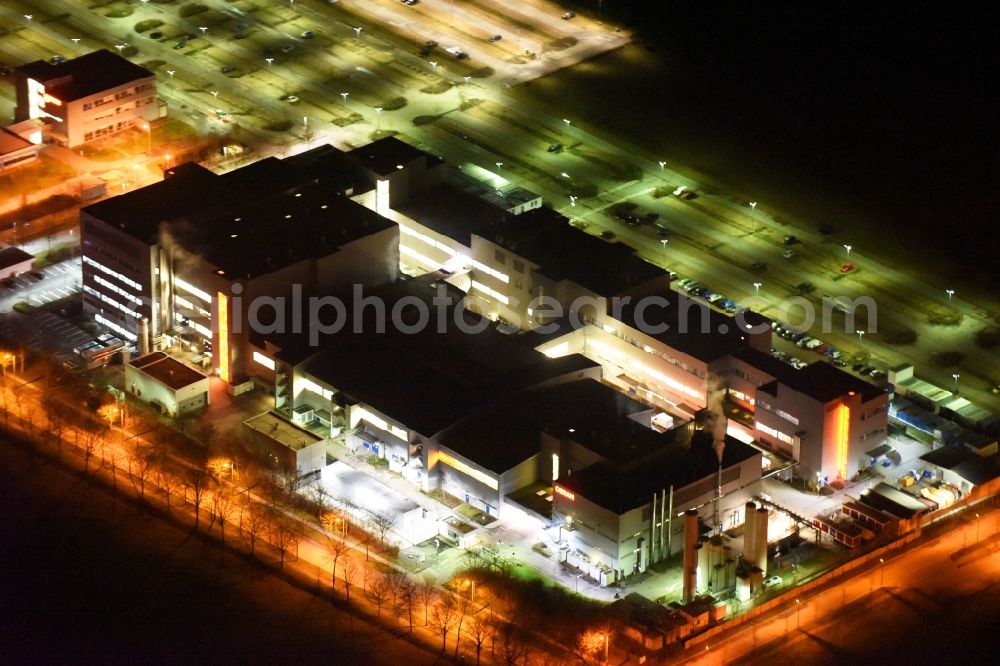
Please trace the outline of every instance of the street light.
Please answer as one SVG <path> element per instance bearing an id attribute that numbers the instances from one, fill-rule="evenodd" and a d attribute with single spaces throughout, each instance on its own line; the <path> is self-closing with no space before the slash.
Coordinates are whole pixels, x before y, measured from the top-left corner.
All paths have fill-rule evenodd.
<path id="1" fill-rule="evenodd" d="M 955 392 L 957 393 L 958 389 L 958 382 L 960 375 L 959 373 L 953 373 L 952 376 L 954 382 L 953 387 Z"/>
<path id="2" fill-rule="evenodd" d="M 980 514 L 978 513 L 975 514 L 976 518 L 976 543 L 978 547 L 979 539 L 979 534 Z"/>
<path id="3" fill-rule="evenodd" d="M 754 282 L 753 285 L 756 291 L 756 294 L 759 295 L 759 290 L 763 283 L 759 282 Z"/>
<path id="4" fill-rule="evenodd" d="M 751 218 L 752 220 L 752 226 L 755 227 L 756 225 L 756 213 L 757 201 L 750 201 L 749 204 L 752 210 Z"/>
<path id="5" fill-rule="evenodd" d="M 562 120 L 567 126 L 568 127 L 571 123 L 570 119 L 564 118 Z"/>
<path id="6" fill-rule="evenodd" d="M 204 26 L 200 26 L 199 28 L 202 32 L 204 34 L 207 32 L 208 28 L 209 27 Z"/>
<path id="7" fill-rule="evenodd" d="M 846 244 L 843 245 L 846 251 L 848 259 L 849 258 L 851 250 L 852 250 L 852 245 Z"/>
<path id="8" fill-rule="evenodd" d="M 375 107 L 377 122 L 376 131 L 380 131 L 380 115 L 382 111 L 382 107 Z"/>
<path id="9" fill-rule="evenodd" d="M 346 105 L 347 98 L 349 94 L 348 92 L 342 92 L 340 94 L 343 100 L 343 103 Z"/>
<path id="10" fill-rule="evenodd" d="M 167 70 L 167 74 L 172 78 L 174 76 L 175 72 L 175 70 Z"/>
<path id="11" fill-rule="evenodd" d="M 800 616 L 801 606 L 800 599 L 796 597 L 796 613 L 797 621 L 796 626 L 798 630 L 800 627 Z"/>
<path id="12" fill-rule="evenodd" d="M 74 42 L 76 46 L 78 46 L 81 39 L 79 38 L 71 38 L 71 42 L 72 40 Z"/>
<path id="13" fill-rule="evenodd" d="M 360 27 L 354 27 L 353 30 L 355 31 L 356 35 L 356 37 L 360 38 L 360 34 L 362 30 L 362 28 Z"/>
<path id="14" fill-rule="evenodd" d="M 124 44 L 118 44 L 114 46 L 119 52 L 119 53 L 127 46 Z"/>
<path id="15" fill-rule="evenodd" d="M 884 558 L 879 557 L 880 569 L 880 588 L 884 587 Z"/>
<path id="16" fill-rule="evenodd" d="M 860 329 L 858 329 L 854 332 L 859 336 L 859 343 L 862 341 L 865 331 Z"/>
<path id="17" fill-rule="evenodd" d="M 219 91 L 211 91 L 211 93 L 215 99 L 217 99 L 219 94 Z"/>
<path id="18" fill-rule="evenodd" d="M 571 207 L 576 205 L 576 198 L 578 198 L 574 195 L 569 195 L 570 203 Z"/>
<path id="19" fill-rule="evenodd" d="M 266 57 L 265 60 L 268 66 L 271 66 L 273 62 L 274 59 L 270 57 Z"/>
<path id="20" fill-rule="evenodd" d="M 435 61 L 429 61 L 429 63 L 432 67 L 432 70 L 436 72 L 436 70 L 438 63 Z"/>
<path id="21" fill-rule="evenodd" d="M 953 289 L 946 289 L 945 291 L 948 296 L 949 304 L 952 300 L 952 298 L 955 292 Z"/>

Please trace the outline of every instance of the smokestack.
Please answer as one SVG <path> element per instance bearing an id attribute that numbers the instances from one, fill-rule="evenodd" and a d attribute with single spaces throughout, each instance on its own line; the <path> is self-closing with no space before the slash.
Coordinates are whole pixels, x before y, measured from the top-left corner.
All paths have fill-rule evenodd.
<path id="1" fill-rule="evenodd" d="M 755 547 L 756 537 L 756 504 L 753 502 L 747 502 L 745 506 L 745 513 L 743 530 L 744 540 L 743 556 L 746 561 L 751 564 L 755 563 L 757 551 Z"/>
<path id="2" fill-rule="evenodd" d="M 708 536 L 700 536 L 697 549 L 697 559 L 698 563 L 697 570 L 696 593 L 703 594 L 708 590 L 712 572 L 712 547 Z"/>
<path id="3" fill-rule="evenodd" d="M 762 571 L 766 572 L 767 564 L 768 524 L 768 510 L 762 507 L 757 510 L 756 524 L 757 532 L 755 539 L 756 557 L 756 566 Z"/>
<path id="4" fill-rule="evenodd" d="M 138 334 L 139 350 L 140 357 L 149 353 L 150 349 L 150 344 L 149 340 L 150 336 L 149 329 L 149 319 L 144 317 L 139 320 L 139 332 Z"/>
<path id="5" fill-rule="evenodd" d="M 690 509 L 685 512 L 685 533 L 683 557 L 683 598 L 685 605 L 693 600 L 697 582 L 697 574 L 698 520 L 698 514 L 696 510 Z"/>

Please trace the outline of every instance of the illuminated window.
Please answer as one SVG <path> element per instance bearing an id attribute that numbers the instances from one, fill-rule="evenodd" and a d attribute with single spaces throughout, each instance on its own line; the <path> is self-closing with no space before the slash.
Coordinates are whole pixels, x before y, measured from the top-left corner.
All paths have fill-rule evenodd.
<path id="1" fill-rule="evenodd" d="M 254 351 L 252 355 L 253 360 L 257 363 L 271 370 L 275 370 L 275 362 L 271 359 L 260 352 Z"/>
<path id="2" fill-rule="evenodd" d="M 437 457 L 440 462 L 449 466 L 467 475 L 494 490 L 498 489 L 498 483 L 495 479 L 479 470 L 473 468 L 465 463 L 442 451 L 437 451 Z"/>
<path id="3" fill-rule="evenodd" d="M 211 303 L 211 298 L 208 293 L 175 276 L 174 283 L 176 287 L 198 298 L 207 303 Z"/>
<path id="4" fill-rule="evenodd" d="M 223 380 L 228 382 L 230 378 L 229 335 L 229 326 L 228 297 L 221 291 L 217 293 L 217 307 L 219 340 L 218 344 L 219 362 L 219 377 Z"/>
<path id="5" fill-rule="evenodd" d="M 554 481 L 558 479 L 559 475 L 559 458 L 558 454 L 553 453 L 552 456 L 552 480 Z"/>

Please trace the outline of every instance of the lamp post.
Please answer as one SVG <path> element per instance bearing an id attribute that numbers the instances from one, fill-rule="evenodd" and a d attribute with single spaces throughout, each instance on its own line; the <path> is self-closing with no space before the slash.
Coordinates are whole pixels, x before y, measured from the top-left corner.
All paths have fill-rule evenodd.
<path id="1" fill-rule="evenodd" d="M 360 36 L 362 29 L 361 27 L 354 27 L 353 29 L 356 34 L 356 38 L 360 38 Z"/>
<path id="2" fill-rule="evenodd" d="M 752 211 L 751 216 L 752 222 L 752 226 L 756 228 L 756 213 L 757 201 L 749 201 L 749 205 Z"/>
<path id="3" fill-rule="evenodd" d="M 167 74 L 172 78 L 174 76 L 175 72 L 175 70 L 167 70 Z"/>
<path id="4" fill-rule="evenodd" d="M 976 518 L 976 543 L 978 547 L 979 539 L 979 531 L 980 519 L 980 515 L 981 514 L 977 513 L 975 514 Z"/>
<path id="5" fill-rule="evenodd" d="M 151 125 L 147 122 L 145 122 L 143 128 L 147 134 L 147 154 L 151 155 L 152 151 L 151 136 Z"/>
<path id="6" fill-rule="evenodd" d="M 665 264 L 666 262 L 666 248 L 669 241 L 665 238 L 660 240 L 663 251 L 664 258 Z"/>
<path id="7" fill-rule="evenodd" d="M 664 171 L 666 162 L 662 160 L 661 159 L 658 163 L 658 164 L 660 168 L 661 180 L 665 180 L 665 173 Z"/>
<path id="8" fill-rule="evenodd" d="M 438 63 L 435 61 L 429 61 L 429 63 L 431 66 L 433 71 L 436 72 L 436 67 L 437 69 Z"/>
<path id="9" fill-rule="evenodd" d="M 956 394 L 958 391 L 958 382 L 960 375 L 959 373 L 954 373 L 952 374 L 953 382 L 953 389 Z"/>
<path id="10" fill-rule="evenodd" d="M 200 26 L 199 29 L 203 34 L 207 33 L 208 27 L 204 26 Z"/>
<path id="11" fill-rule="evenodd" d="M 756 295 L 759 295 L 759 290 L 763 283 L 759 282 L 754 282 L 753 285 L 756 291 Z"/>
<path id="12" fill-rule="evenodd" d="M 570 205 L 575 207 L 576 203 L 576 198 L 578 198 L 574 195 L 569 195 Z"/>
<path id="13" fill-rule="evenodd" d="M 797 617 L 796 628 L 799 629 L 800 627 L 800 616 L 801 606 L 800 599 L 796 597 L 796 619 Z"/>
<path id="14" fill-rule="evenodd" d="M 266 57 L 265 60 L 267 65 L 270 66 L 274 63 L 273 62 L 274 59 L 270 57 Z"/>
<path id="15" fill-rule="evenodd" d="M 863 338 L 865 331 L 861 329 L 858 329 L 855 331 L 859 338 L 859 344 L 860 344 Z"/>
<path id="16" fill-rule="evenodd" d="M 343 92 L 339 94 L 341 96 L 343 100 L 343 104 L 346 105 L 347 100 L 349 93 L 347 92 Z"/>
<path id="17" fill-rule="evenodd" d="M 880 588 L 884 586 L 884 558 L 879 557 L 880 569 Z"/>
<path id="18" fill-rule="evenodd" d="M 377 122 L 376 123 L 376 132 L 380 131 L 380 116 L 383 109 L 380 105 L 379 107 L 375 107 L 376 117 Z"/>
<path id="19" fill-rule="evenodd" d="M 843 246 L 846 251 L 847 256 L 848 258 L 850 257 L 850 253 L 852 249 L 852 245 L 848 244 L 844 244 Z"/>
<path id="20" fill-rule="evenodd" d="M 949 303 L 952 301 L 952 298 L 955 292 L 953 289 L 946 289 L 945 291 L 948 297 Z"/>

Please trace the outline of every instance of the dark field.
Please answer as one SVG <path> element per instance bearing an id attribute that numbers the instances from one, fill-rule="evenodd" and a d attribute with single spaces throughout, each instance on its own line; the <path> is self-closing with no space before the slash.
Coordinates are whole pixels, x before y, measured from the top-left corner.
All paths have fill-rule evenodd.
<path id="1" fill-rule="evenodd" d="M 116 663 L 273 663 L 432 664 L 434 656 L 391 636 L 370 621 L 342 611 L 266 573 L 264 569 L 195 536 L 189 531 L 149 517 L 134 505 L 113 498 L 110 492 L 81 481 L 79 475 L 30 456 L 0 433 L 0 659 L 5 664 Z"/>
<path id="2" fill-rule="evenodd" d="M 832 223 L 842 241 L 908 260 L 912 269 L 923 271 L 927 263 L 943 264 L 934 270 L 978 286 L 1000 287 L 1000 274 L 993 260 L 1000 234 L 995 228 L 1000 201 L 998 159 L 998 86 L 992 82 L 997 55 L 994 23 L 969 5 L 956 8 L 934 5 L 883 6 L 869 3 L 663 3 L 604 0 L 605 12 L 622 17 L 642 35 L 642 43 L 527 87 L 555 104 L 572 95 L 575 113 L 677 163 L 687 165 L 731 185 L 733 194 L 760 201 L 761 210 L 784 210 L 815 224 Z"/>

